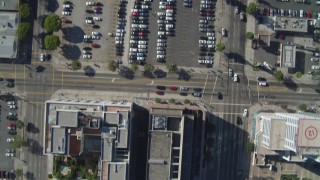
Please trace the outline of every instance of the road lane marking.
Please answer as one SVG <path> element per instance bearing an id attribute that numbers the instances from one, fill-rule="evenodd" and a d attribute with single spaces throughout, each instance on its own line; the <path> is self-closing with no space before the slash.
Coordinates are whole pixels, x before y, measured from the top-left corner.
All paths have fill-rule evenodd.
<path id="1" fill-rule="evenodd" d="M 40 94 L 44 95 L 47 94 L 51 95 L 53 93 L 41 92 L 26 92 L 26 94 L 31 94 L 29 95 L 33 94 L 40 95 Z"/>
<path id="2" fill-rule="evenodd" d="M 35 61 L 30 64 L 53 64 L 50 62 L 45 62 L 37 61 L 39 62 Z"/>
<path id="3" fill-rule="evenodd" d="M 40 101 L 34 101 L 32 102 L 28 102 L 31 104 L 37 104 L 35 105 L 40 104 L 44 104 L 46 102 Z"/>
<path id="4" fill-rule="evenodd" d="M 216 105 L 223 105 L 236 106 L 251 106 L 251 104 L 240 104 L 226 103 L 211 103 L 209 104 Z"/>
<path id="5" fill-rule="evenodd" d="M 68 77 L 83 78 L 89 78 L 89 77 L 82 75 L 64 75 L 64 77 Z M 95 79 L 112 79 L 115 77 L 101 77 L 97 76 L 99 77 L 96 76 L 92 78 Z"/>

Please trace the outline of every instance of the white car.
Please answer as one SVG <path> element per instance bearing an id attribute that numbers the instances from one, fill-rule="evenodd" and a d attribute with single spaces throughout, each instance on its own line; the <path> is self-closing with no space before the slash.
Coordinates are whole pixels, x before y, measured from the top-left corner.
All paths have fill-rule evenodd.
<path id="1" fill-rule="evenodd" d="M 95 6 L 96 4 L 96 2 L 86 2 L 86 5 L 89 6 Z"/>
<path id="2" fill-rule="evenodd" d="M 124 29 L 117 29 L 116 32 L 119 33 L 124 33 Z"/>
<path id="3" fill-rule="evenodd" d="M 88 55 L 83 55 L 83 58 L 86 59 L 91 59 L 93 57 L 91 55 L 87 54 Z"/>
<path id="4" fill-rule="evenodd" d="M 166 34 L 165 31 L 158 31 L 158 35 L 165 35 Z"/>
<path id="5" fill-rule="evenodd" d="M 149 9 L 149 6 L 147 5 L 142 5 L 141 8 L 144 9 Z"/>
<path id="6" fill-rule="evenodd" d="M 199 44 L 207 44 L 207 41 L 205 40 L 199 40 Z"/>
<path id="7" fill-rule="evenodd" d="M 160 47 L 165 47 L 167 45 L 164 43 L 157 43 L 157 46 Z"/>
<path id="8" fill-rule="evenodd" d="M 9 111 L 8 116 L 17 116 L 17 113 L 11 112 L 10 113 Z"/>
<path id="9" fill-rule="evenodd" d="M 166 6 L 168 4 L 165 2 L 159 2 L 159 6 Z"/>
<path id="10" fill-rule="evenodd" d="M 85 23 L 89 24 L 93 24 L 95 22 L 92 20 L 85 20 Z"/>
<path id="11" fill-rule="evenodd" d="M 157 20 L 157 23 L 160 24 L 164 24 L 166 22 L 163 20 Z"/>
<path id="12" fill-rule="evenodd" d="M 15 101 L 9 101 L 8 100 L 7 105 L 15 105 Z"/>
<path id="13" fill-rule="evenodd" d="M 148 47 L 145 45 L 138 45 L 138 48 L 145 49 Z"/>
<path id="14" fill-rule="evenodd" d="M 313 70 L 319 70 L 320 68 L 320 66 L 318 65 L 314 65 L 310 68 Z"/>
<path id="15" fill-rule="evenodd" d="M 98 35 L 94 35 L 96 36 L 92 36 L 92 39 L 99 40 L 100 40 L 100 36 Z"/>
<path id="16" fill-rule="evenodd" d="M 304 15 L 304 11 L 302 10 L 300 10 L 300 17 L 302 18 Z"/>
<path id="17" fill-rule="evenodd" d="M 138 44 L 141 45 L 146 45 L 147 43 L 147 41 L 138 41 Z"/>
<path id="18" fill-rule="evenodd" d="M 130 40 L 130 44 L 137 44 L 139 42 L 135 40 Z"/>
<path id="19" fill-rule="evenodd" d="M 248 115 L 248 111 L 249 110 L 245 109 L 244 108 L 243 117 L 247 117 Z"/>
<path id="20" fill-rule="evenodd" d="M 71 8 L 71 5 L 69 4 L 63 4 L 63 8 Z"/>
<path id="21" fill-rule="evenodd" d="M 123 33 L 116 33 L 116 36 L 121 37 L 125 36 L 124 35 Z"/>
<path id="22" fill-rule="evenodd" d="M 145 57 L 137 57 L 137 60 L 140 61 L 144 61 L 145 59 Z"/>
<path id="23" fill-rule="evenodd" d="M 313 52 L 313 56 L 318 57 L 320 57 L 320 53 L 318 52 Z"/>
<path id="24" fill-rule="evenodd" d="M 168 24 L 167 23 L 166 28 L 174 28 L 174 25 L 172 24 Z"/>
<path id="25" fill-rule="evenodd" d="M 207 44 L 215 45 L 215 41 L 207 41 Z"/>
<path id="26" fill-rule="evenodd" d="M 174 12 L 173 9 L 168 9 L 167 8 L 166 13 L 173 13 Z"/>
<path id="27" fill-rule="evenodd" d="M 165 57 L 165 55 L 157 55 L 157 58 L 160 59 L 164 59 Z"/>
<path id="28" fill-rule="evenodd" d="M 157 15 L 160 16 L 165 16 L 167 14 L 164 12 L 158 12 Z"/>
<path id="29" fill-rule="evenodd" d="M 173 21 L 173 17 L 169 17 L 167 15 L 165 19 L 169 21 L 169 20 L 172 21 Z"/>
<path id="30" fill-rule="evenodd" d="M 123 43 L 123 41 L 115 41 L 116 44 L 118 44 L 122 45 Z"/>
<path id="31" fill-rule="evenodd" d="M 98 21 L 102 21 L 102 18 L 100 17 L 93 17 L 93 20 Z"/>
<path id="32" fill-rule="evenodd" d="M 95 35 L 100 35 L 100 33 L 95 31 L 91 31 L 93 32 L 90 34 Z"/>
<path id="33" fill-rule="evenodd" d="M 205 64 L 205 60 L 200 60 L 199 58 L 198 63 L 201 64 Z"/>
<path id="34" fill-rule="evenodd" d="M 14 142 L 14 138 L 7 138 L 7 142 L 9 143 L 13 143 Z"/>
<path id="35" fill-rule="evenodd" d="M 147 51 L 147 49 L 143 49 L 139 48 L 138 51 L 138 52 L 142 53 L 146 53 Z"/>
<path id="36" fill-rule="evenodd" d="M 84 39 L 91 39 L 91 36 L 89 35 L 84 35 Z"/>
<path id="37" fill-rule="evenodd" d="M 315 62 L 319 62 L 319 58 L 315 57 L 313 57 L 312 56 L 311 61 Z"/>
<path id="38" fill-rule="evenodd" d="M 157 51 L 157 55 L 165 55 L 165 51 Z"/>
<path id="39" fill-rule="evenodd" d="M 166 16 L 167 17 L 173 17 L 173 13 L 168 13 L 167 11 Z"/>
<path id="40" fill-rule="evenodd" d="M 70 16 L 71 14 L 71 13 L 66 11 L 62 11 L 62 15 L 66 15 Z"/>
<path id="41" fill-rule="evenodd" d="M 238 76 L 235 72 L 234 77 L 234 82 L 237 82 L 238 80 Z"/>
<path id="42" fill-rule="evenodd" d="M 131 24 L 131 27 L 134 28 L 138 28 L 139 26 L 139 24 Z"/>
<path id="43" fill-rule="evenodd" d="M 40 55 L 40 61 L 44 61 L 45 59 L 45 55 L 46 54 L 42 53 Z"/>
<path id="44" fill-rule="evenodd" d="M 147 29 L 148 27 L 148 25 L 144 24 L 140 24 L 139 27 L 141 29 Z"/>
<path id="45" fill-rule="evenodd" d="M 222 28 L 221 30 L 222 36 L 226 36 L 226 32 L 225 28 Z"/>
<path id="46" fill-rule="evenodd" d="M 166 41 L 166 39 L 157 39 L 157 42 L 160 43 L 165 43 Z"/>
<path id="47" fill-rule="evenodd" d="M 212 36 L 210 37 L 213 37 L 215 36 L 215 33 L 209 32 L 207 34 L 208 37 Z"/>
<path id="48" fill-rule="evenodd" d="M 138 12 L 140 10 L 136 9 L 131 9 L 131 12 Z"/>
<path id="49" fill-rule="evenodd" d="M 208 36 L 208 40 L 215 41 L 215 37 L 210 36 L 209 38 Z"/>
<path id="50" fill-rule="evenodd" d="M 213 61 L 211 60 L 205 60 L 205 64 L 213 64 Z"/>

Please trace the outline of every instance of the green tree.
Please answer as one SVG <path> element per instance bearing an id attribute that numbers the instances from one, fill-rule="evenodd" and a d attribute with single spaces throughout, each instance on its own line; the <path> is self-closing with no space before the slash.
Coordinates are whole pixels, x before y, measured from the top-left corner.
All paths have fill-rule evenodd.
<path id="1" fill-rule="evenodd" d="M 71 63 L 71 69 L 74 71 L 79 70 L 81 67 L 81 63 L 77 60 L 73 60 Z"/>
<path id="2" fill-rule="evenodd" d="M 282 81 L 283 79 L 283 75 L 282 71 L 279 70 L 274 73 L 274 77 L 279 81 Z"/>
<path id="3" fill-rule="evenodd" d="M 319 84 L 320 82 L 320 70 L 314 70 L 310 71 L 312 72 L 312 80 Z"/>
<path id="4" fill-rule="evenodd" d="M 20 18 L 25 19 L 27 19 L 30 15 L 31 11 L 31 7 L 28 5 L 30 4 L 24 3 L 20 5 L 19 8 L 19 14 Z"/>
<path id="5" fill-rule="evenodd" d="M 16 148 L 21 148 L 22 146 L 26 146 L 26 142 L 19 136 L 17 136 L 14 138 L 13 147 Z"/>
<path id="6" fill-rule="evenodd" d="M 247 142 L 246 147 L 248 152 L 253 152 L 254 150 L 254 144 L 250 142 Z"/>
<path id="7" fill-rule="evenodd" d="M 252 40 L 254 37 L 254 36 L 253 32 L 247 32 L 246 35 L 247 39 L 248 39 Z"/>
<path id="8" fill-rule="evenodd" d="M 301 104 L 301 106 L 300 104 L 298 108 L 302 111 L 306 111 L 307 109 L 307 105 L 305 104 Z"/>
<path id="9" fill-rule="evenodd" d="M 302 77 L 302 73 L 300 72 L 296 72 L 295 75 L 297 78 L 301 78 Z"/>
<path id="10" fill-rule="evenodd" d="M 52 15 L 47 16 L 45 20 L 44 26 L 47 32 L 51 33 L 55 31 L 57 31 L 61 29 L 61 20 L 59 16 L 54 14 L 50 14 Z"/>
<path id="11" fill-rule="evenodd" d="M 288 105 L 284 104 L 283 105 L 282 103 L 281 108 L 286 110 L 288 107 Z"/>
<path id="12" fill-rule="evenodd" d="M 175 104 L 175 99 L 171 98 L 170 100 L 169 98 L 169 103 L 171 104 Z"/>
<path id="13" fill-rule="evenodd" d="M 17 177 L 21 177 L 23 174 L 23 173 L 22 169 L 16 169 L 15 173 Z"/>
<path id="14" fill-rule="evenodd" d="M 144 71 L 149 72 L 151 73 L 155 68 L 152 64 L 145 64 L 144 67 Z"/>
<path id="15" fill-rule="evenodd" d="M 190 102 L 190 100 L 188 99 L 186 99 L 182 102 L 185 104 L 189 104 Z"/>
<path id="16" fill-rule="evenodd" d="M 166 69 L 167 67 L 168 72 L 171 74 L 176 73 L 178 70 L 178 68 L 176 64 L 167 64 Z"/>
<path id="17" fill-rule="evenodd" d="M 119 66 L 115 61 L 109 61 L 108 66 L 107 67 L 110 71 L 115 72 Z"/>
<path id="18" fill-rule="evenodd" d="M 252 2 L 247 6 L 246 11 L 246 12 L 252 15 L 254 15 L 258 10 L 256 4 L 253 2 Z"/>
<path id="19" fill-rule="evenodd" d="M 218 43 L 216 47 L 216 50 L 220 52 L 221 52 L 225 49 L 225 45 L 222 43 Z"/>
<path id="20" fill-rule="evenodd" d="M 133 64 L 132 63 L 131 68 L 135 73 L 139 68 L 137 64 L 136 64 Z"/>
<path id="21" fill-rule="evenodd" d="M 52 174 L 48 174 L 48 178 L 51 179 L 53 178 L 53 175 Z"/>
<path id="22" fill-rule="evenodd" d="M 158 103 L 162 102 L 161 101 L 161 99 L 159 98 L 155 98 L 155 102 Z"/>
<path id="23" fill-rule="evenodd" d="M 24 123 L 20 120 L 19 119 L 16 123 L 16 125 L 18 129 L 22 129 L 24 127 Z"/>
<path id="24" fill-rule="evenodd" d="M 59 37 L 60 36 L 52 35 L 47 35 L 46 37 L 45 35 L 45 40 L 44 44 L 46 49 L 49 50 L 53 50 L 57 48 L 60 44 L 61 43 Z"/>
<path id="25" fill-rule="evenodd" d="M 28 36 L 30 32 L 31 28 L 31 24 L 29 23 L 25 23 L 23 22 L 19 24 L 17 28 L 17 31 L 16 32 L 19 40 L 25 40 Z"/>

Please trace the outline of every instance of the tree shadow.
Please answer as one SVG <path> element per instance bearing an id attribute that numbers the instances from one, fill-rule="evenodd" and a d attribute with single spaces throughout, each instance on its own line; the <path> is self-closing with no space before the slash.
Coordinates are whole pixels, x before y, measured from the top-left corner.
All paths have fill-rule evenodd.
<path id="1" fill-rule="evenodd" d="M 119 75 L 127 79 L 133 80 L 132 79 L 134 78 L 134 73 L 135 75 L 134 71 L 126 66 L 121 66 L 119 69 Z"/>
<path id="2" fill-rule="evenodd" d="M 90 66 L 87 66 L 84 68 L 85 74 L 86 75 L 89 77 L 94 77 L 96 72 L 95 69 Z"/>
<path id="3" fill-rule="evenodd" d="M 68 27 L 62 28 L 63 36 L 63 38 L 67 41 L 71 43 L 81 43 L 83 40 L 83 35 L 85 34 L 83 30 L 83 29 L 78 26 L 74 26 L 72 27 Z"/>
<path id="4" fill-rule="evenodd" d="M 152 72 L 150 71 L 143 71 L 142 74 L 142 76 L 149 78 L 155 78 Z"/>
<path id="5" fill-rule="evenodd" d="M 185 69 L 181 68 L 176 72 L 178 75 L 178 79 L 181 79 L 187 81 L 191 79 L 191 76 Z"/>
<path id="6" fill-rule="evenodd" d="M 70 44 L 66 45 L 67 44 L 63 45 L 61 49 L 63 50 L 58 52 L 60 53 L 67 59 L 71 60 L 75 60 L 79 59 L 79 58 L 81 55 L 81 51 L 79 47 L 75 45 Z"/>
<path id="7" fill-rule="evenodd" d="M 296 91 L 298 87 L 296 83 L 290 78 L 286 78 L 283 83 L 287 88 L 291 90 Z"/>
<path id="8" fill-rule="evenodd" d="M 155 69 L 153 73 L 156 78 L 165 78 L 167 75 L 167 73 L 161 69 L 156 69 L 156 71 Z"/>
<path id="9" fill-rule="evenodd" d="M 57 0 L 46 0 L 42 1 L 39 2 L 42 2 L 46 10 L 53 13 L 54 12 L 59 8 L 59 4 Z"/>

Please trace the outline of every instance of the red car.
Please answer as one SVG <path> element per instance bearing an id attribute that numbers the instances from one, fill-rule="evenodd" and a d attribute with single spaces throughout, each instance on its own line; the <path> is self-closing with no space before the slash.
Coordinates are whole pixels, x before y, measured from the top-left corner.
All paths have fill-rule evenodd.
<path id="1" fill-rule="evenodd" d="M 309 11 L 306 12 L 306 17 L 309 18 L 313 17 L 312 16 L 311 12 Z"/>
<path id="2" fill-rule="evenodd" d="M 164 95 L 164 92 L 162 91 L 156 91 L 156 94 L 159 95 Z"/>
<path id="3" fill-rule="evenodd" d="M 132 16 L 138 16 L 140 14 L 137 12 L 132 12 Z"/>
<path id="4" fill-rule="evenodd" d="M 144 36 L 146 34 L 143 32 L 139 32 L 139 34 L 138 32 L 139 36 Z"/>
<path id="5" fill-rule="evenodd" d="M 176 91 L 177 89 L 177 87 L 173 86 L 171 86 L 167 88 L 171 89 L 169 90 Z"/>
<path id="6" fill-rule="evenodd" d="M 270 9 L 268 8 L 266 8 L 265 11 L 266 14 L 264 15 L 269 16 L 270 14 Z"/>
<path id="7" fill-rule="evenodd" d="M 101 46 L 97 44 L 91 44 L 91 47 L 95 48 L 99 48 Z"/>
<path id="8" fill-rule="evenodd" d="M 97 10 L 101 10 L 103 9 L 99 6 L 96 6 L 92 9 Z"/>
<path id="9" fill-rule="evenodd" d="M 62 19 L 62 22 L 65 23 L 72 23 L 72 21 L 67 19 Z"/>
<path id="10" fill-rule="evenodd" d="M 165 8 L 169 9 L 173 9 L 175 7 L 173 5 L 169 5 Z"/>

